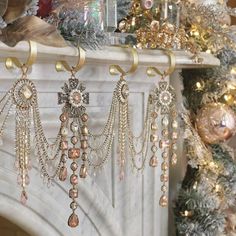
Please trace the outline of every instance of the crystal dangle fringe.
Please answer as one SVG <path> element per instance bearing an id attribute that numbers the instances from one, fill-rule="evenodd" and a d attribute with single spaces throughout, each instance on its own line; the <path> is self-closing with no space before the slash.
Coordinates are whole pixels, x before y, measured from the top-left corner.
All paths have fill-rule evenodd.
<path id="1" fill-rule="evenodd" d="M 113 142 L 115 131 L 115 124 L 118 123 L 118 147 L 120 172 L 119 176 L 121 180 L 125 177 L 124 176 L 127 153 L 128 149 L 132 158 L 132 167 L 139 171 L 144 169 L 147 154 L 148 146 L 149 129 L 150 115 L 150 108 L 148 105 L 147 109 L 145 123 L 144 128 L 140 136 L 135 137 L 132 131 L 131 126 L 129 111 L 128 100 L 129 90 L 128 85 L 126 81 L 122 75 L 117 84 L 113 94 L 112 104 L 110 110 L 109 116 L 104 128 L 100 135 L 91 134 L 93 133 L 89 129 L 89 152 L 90 154 L 88 159 L 89 163 L 93 168 L 97 168 L 103 166 L 107 158 Z M 100 161 L 95 163 L 90 157 L 96 155 Z M 138 156 L 141 156 L 141 163 L 139 166 L 137 159 Z M 136 143 L 141 143 L 140 147 L 141 146 L 140 150 L 137 150 Z"/>
<path id="2" fill-rule="evenodd" d="M 149 132 L 150 114 L 150 100 L 149 98 L 148 103 L 145 121 L 144 128 L 139 137 L 135 137 L 132 131 L 129 112 L 128 98 L 129 94 L 129 88 L 124 76 L 135 71 L 137 67 L 138 63 L 138 57 L 136 49 L 132 49 L 132 53 L 134 61 L 132 66 L 130 70 L 126 72 L 118 65 L 114 65 L 110 66 L 110 71 L 111 75 L 116 75 L 120 74 L 120 78 L 117 84 L 113 94 L 112 102 L 108 119 L 103 130 L 100 134 L 92 134 L 91 130 L 89 130 L 89 150 L 90 154 L 88 159 L 89 163 L 93 168 L 97 168 L 103 166 L 106 161 L 113 142 L 115 131 L 115 124 L 118 123 L 118 146 L 120 173 L 120 179 L 124 178 L 125 169 L 125 165 L 127 161 L 127 152 L 128 150 L 132 158 L 132 164 L 133 168 L 139 171 L 144 169 L 145 164 L 147 155 L 148 145 Z M 95 163 L 92 158 L 95 155 L 99 161 Z M 141 156 L 141 161 L 137 158 Z"/>
<path id="3" fill-rule="evenodd" d="M 128 105 L 127 101 L 129 93 L 128 86 L 124 78 L 125 74 L 131 73 L 135 71 L 137 67 L 137 63 L 135 58 L 134 63 L 129 71 L 125 72 L 120 66 L 116 65 L 110 66 L 110 75 L 117 75 L 121 74 L 120 79 L 117 83 L 116 87 L 113 94 L 112 101 L 109 114 L 108 119 L 101 133 L 95 134 L 89 129 L 89 152 L 90 154 L 88 160 L 89 164 L 93 169 L 100 168 L 104 165 L 107 160 L 110 151 L 113 143 L 115 132 L 115 124 L 118 123 L 118 130 L 119 152 L 120 156 L 119 160 L 120 170 L 120 178 L 123 179 L 124 175 L 125 158 L 126 150 L 126 138 L 127 128 L 126 123 L 128 115 L 127 110 Z M 132 49 L 132 53 L 137 55 L 136 49 Z M 118 122 L 116 121 L 118 116 Z"/>
<path id="4" fill-rule="evenodd" d="M 124 174 L 125 154 L 126 136 L 125 119 L 127 122 L 127 113 L 126 111 L 127 105 L 125 102 L 128 97 L 127 85 L 125 80 L 121 77 L 117 84 L 113 94 L 112 101 L 108 118 L 107 122 L 106 122 L 103 130 L 98 134 L 93 134 L 91 130 L 88 131 L 89 135 L 88 144 L 89 142 L 89 150 L 88 163 L 93 169 L 100 168 L 104 165 L 108 157 L 113 143 L 115 132 L 115 125 L 118 117 L 118 126 L 119 124 L 118 132 L 120 160 L 119 159 L 120 169 L 120 178 L 123 178 Z"/>
<path id="5" fill-rule="evenodd" d="M 144 169 L 146 164 L 148 154 L 148 150 L 150 133 L 151 113 L 151 108 L 152 106 L 150 98 L 148 101 L 146 110 L 146 114 L 144 124 L 144 126 L 139 136 L 135 136 L 133 130 L 132 132 L 130 117 L 130 113 L 128 108 L 128 115 L 126 123 L 127 123 L 128 135 L 128 140 L 129 152 L 131 156 L 132 162 L 132 167 L 137 171 L 141 171 L 142 173 Z"/>
<path id="6" fill-rule="evenodd" d="M 60 170 L 59 174 L 59 178 L 61 181 L 65 181 L 67 177 L 67 173 L 66 160 L 69 158 L 71 161 L 70 168 L 72 172 L 70 178 L 70 182 L 72 186 L 69 192 L 69 196 L 72 200 L 70 206 L 72 213 L 68 220 L 68 225 L 71 227 L 77 227 L 79 223 L 79 219 L 77 214 L 75 212 L 78 206 L 77 197 L 78 199 L 78 186 L 79 178 L 86 178 L 87 174 L 88 162 L 88 156 L 87 152 L 88 146 L 88 131 L 87 122 L 89 118 L 84 105 L 89 103 L 89 94 L 85 92 L 85 87 L 75 76 L 76 72 L 83 66 L 85 59 L 85 52 L 81 49 L 79 49 L 79 53 L 80 57 L 79 61 L 76 67 L 70 68 L 68 64 L 64 61 L 58 62 L 56 67 L 58 71 L 61 71 L 63 68 L 71 72 L 71 76 L 68 81 L 62 88 L 63 92 L 58 93 L 58 104 L 64 104 L 60 118 L 61 124 L 61 135 L 62 139 L 61 146 L 61 150 L 62 154 L 61 158 L 63 161 L 63 165 Z M 70 147 L 68 140 L 69 134 L 69 128 L 72 134 L 70 139 L 71 145 Z M 81 156 L 82 163 L 78 174 L 79 165 L 78 161 Z"/>
<path id="7" fill-rule="evenodd" d="M 15 107 L 15 145 L 16 157 L 15 166 L 18 171 L 17 183 L 22 187 L 21 200 L 22 204 L 26 204 L 28 197 L 26 191 L 26 186 L 30 184 L 29 172 L 32 167 L 30 150 L 31 144 L 31 136 L 35 136 L 36 155 L 38 159 L 42 176 L 50 183 L 53 178 L 57 175 L 61 162 L 59 160 L 59 163 L 54 174 L 50 175 L 47 168 L 50 160 L 55 160 L 58 155 L 58 151 L 57 150 L 51 159 L 47 154 L 49 147 L 49 145 L 43 132 L 37 100 L 37 91 L 34 83 L 27 78 L 27 74 L 30 66 L 34 63 L 37 53 L 37 44 L 31 41 L 29 42 L 30 50 L 30 54 L 27 62 L 23 64 L 16 58 L 7 58 L 6 63 L 7 70 L 15 66 L 20 68 L 22 72 L 21 78 L 16 81 L 12 87 L 3 97 L 0 101 L 0 116 L 3 116 L 0 132 L 0 137 L 2 137 L 5 126 L 11 110 Z M 31 125 L 33 119 L 34 135 L 31 135 Z M 59 141 L 60 137 L 58 135 L 54 145 L 56 145 Z"/>
<path id="8" fill-rule="evenodd" d="M 88 162 L 93 171 L 96 171 L 96 169 L 101 168 L 106 162 L 109 156 L 112 146 L 115 134 L 115 127 L 116 119 L 118 112 L 118 103 L 117 98 L 115 92 L 113 94 L 111 108 L 110 106 L 110 110 L 107 121 L 102 131 L 96 134 L 94 134 L 89 128 L 88 145 Z"/>
<path id="9" fill-rule="evenodd" d="M 162 74 L 157 68 L 153 67 L 148 68 L 147 73 L 149 76 L 153 76 L 157 74 L 161 75 L 161 79 L 157 86 L 151 93 L 150 98 L 153 105 L 151 129 L 150 141 L 152 142 L 151 150 L 153 154 L 151 158 L 149 163 L 151 167 L 157 167 L 157 160 L 156 153 L 158 149 L 157 144 L 159 140 L 159 147 L 161 151 L 162 161 L 161 167 L 162 173 L 160 179 L 162 183 L 161 192 L 162 190 L 162 195 L 159 202 L 160 206 L 165 207 L 168 205 L 168 198 L 167 194 L 168 190 L 168 184 L 169 178 L 168 174 L 169 166 L 169 162 L 174 165 L 176 164 L 177 160 L 177 153 L 176 155 L 177 147 L 176 143 L 178 137 L 177 128 L 178 130 L 177 113 L 175 104 L 176 96 L 173 87 L 164 79 L 173 72 L 175 67 L 175 59 L 174 54 L 170 51 L 165 51 L 170 59 L 170 68 Z M 161 130 L 158 132 L 157 119 L 159 113 L 160 113 L 161 125 Z M 158 133 L 160 134 L 160 138 L 158 138 Z M 171 155 L 171 158 L 168 157 Z"/>

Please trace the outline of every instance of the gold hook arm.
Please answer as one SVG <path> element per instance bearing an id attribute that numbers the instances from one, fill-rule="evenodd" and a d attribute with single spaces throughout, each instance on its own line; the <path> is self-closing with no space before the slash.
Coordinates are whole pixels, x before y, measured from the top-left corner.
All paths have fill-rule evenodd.
<path id="1" fill-rule="evenodd" d="M 166 71 L 162 72 L 158 69 L 155 67 L 148 67 L 146 73 L 147 71 L 147 75 L 151 77 L 155 76 L 157 74 L 163 77 L 165 77 L 172 74 L 174 72 L 176 65 L 176 58 L 174 54 L 171 50 L 164 50 L 165 54 L 168 56 L 170 64 L 168 69 Z"/>
<path id="2" fill-rule="evenodd" d="M 28 41 L 29 45 L 29 55 L 26 62 L 22 64 L 18 58 L 14 57 L 8 57 L 5 62 L 5 65 L 7 69 L 11 69 L 15 66 L 22 69 L 24 67 L 28 68 L 27 69 L 32 66 L 35 62 L 37 57 L 37 43 L 33 41 Z"/>
<path id="3" fill-rule="evenodd" d="M 82 68 L 85 63 L 85 52 L 82 48 L 78 47 L 78 51 L 79 59 L 76 65 L 71 67 L 67 62 L 63 60 L 56 62 L 56 70 L 59 72 L 66 70 L 67 71 L 76 73 L 77 72 Z"/>
<path id="4" fill-rule="evenodd" d="M 109 71 L 111 75 L 115 75 L 122 74 L 120 75 L 124 76 L 128 74 L 134 73 L 137 69 L 139 61 L 137 50 L 135 48 L 131 48 L 132 58 L 133 56 L 133 62 L 129 70 L 127 71 L 124 70 L 120 67 L 122 66 L 116 65 L 110 65 L 109 70 Z"/>

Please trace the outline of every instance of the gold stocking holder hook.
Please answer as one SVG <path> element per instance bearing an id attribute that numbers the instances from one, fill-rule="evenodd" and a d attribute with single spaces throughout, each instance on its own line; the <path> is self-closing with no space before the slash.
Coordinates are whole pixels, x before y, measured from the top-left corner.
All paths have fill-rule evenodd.
<path id="1" fill-rule="evenodd" d="M 163 72 L 162 72 L 158 69 L 155 67 L 148 67 L 146 71 L 148 76 L 151 77 L 153 77 L 157 75 L 157 74 L 161 76 L 163 80 L 166 76 L 167 76 L 171 75 L 174 71 L 176 66 L 176 58 L 174 54 L 171 50 L 164 50 L 164 53 L 168 56 L 170 65 L 169 64 L 169 68 Z"/>
<path id="2" fill-rule="evenodd" d="M 35 63 L 37 56 L 37 43 L 33 41 L 28 41 L 29 45 L 29 55 L 26 62 L 25 63 L 21 63 L 19 59 L 15 57 L 8 57 L 5 62 L 5 65 L 8 70 L 13 68 L 16 67 L 21 68 L 23 74 L 26 74 L 29 68 Z"/>
<path id="3" fill-rule="evenodd" d="M 82 68 L 85 63 L 85 51 L 81 48 L 79 47 L 77 50 L 78 53 L 77 53 L 79 57 L 79 59 L 76 65 L 74 66 L 70 66 L 67 62 L 63 60 L 56 62 L 56 69 L 58 72 L 65 71 L 65 70 L 71 73 L 73 74 L 71 75 L 74 75 Z"/>
<path id="4" fill-rule="evenodd" d="M 127 71 L 125 71 L 125 70 L 120 67 L 122 66 L 116 65 L 110 65 L 109 70 L 110 74 L 113 75 L 119 75 L 119 73 L 122 77 L 135 72 L 137 69 L 139 61 L 137 50 L 134 48 L 132 48 L 130 47 L 133 59 L 132 65 L 131 66 L 129 70 Z"/>

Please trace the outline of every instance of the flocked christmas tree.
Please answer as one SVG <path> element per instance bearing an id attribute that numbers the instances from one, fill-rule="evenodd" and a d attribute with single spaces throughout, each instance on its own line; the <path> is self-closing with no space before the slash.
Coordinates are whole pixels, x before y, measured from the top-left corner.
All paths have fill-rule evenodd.
<path id="1" fill-rule="evenodd" d="M 236 83 L 235 66 L 236 60 L 235 43 L 231 47 L 217 48 L 222 43 L 215 44 L 217 45 L 207 48 L 217 55 L 221 62 L 221 66 L 213 69 L 183 70 L 182 74 L 184 87 L 183 94 L 185 98 L 185 106 L 189 111 L 182 116 L 186 126 L 186 135 L 185 150 L 189 163 L 186 174 L 179 191 L 179 195 L 175 205 L 176 232 L 178 236 L 211 236 L 236 235 L 236 224 L 235 220 L 236 214 L 236 165 L 233 150 L 225 143 L 235 134 L 236 124 L 235 116 L 236 108 L 235 96 L 236 94 Z M 224 4 L 215 6 L 209 5 L 209 9 L 215 14 L 220 11 L 220 15 L 225 8 Z M 215 23 L 215 29 L 219 26 Z M 205 9 L 204 5 L 199 8 Z M 229 33 L 234 33 L 233 29 Z M 199 33 L 194 36 L 199 36 Z"/>
<path id="2" fill-rule="evenodd" d="M 225 140 L 235 133 L 235 116 L 233 109 L 235 110 L 234 96 L 234 92 L 236 91 L 234 75 L 225 72 L 226 68 L 222 67 L 221 69 L 188 70 L 184 70 L 182 74 L 184 85 L 184 89 L 183 93 L 186 99 L 191 115 L 191 122 L 189 116 L 183 116 L 186 126 L 186 152 L 189 159 L 189 163 L 186 174 L 181 187 L 174 211 L 175 213 L 177 235 L 187 235 L 196 236 L 205 235 L 209 236 L 226 235 L 234 235 L 232 232 L 236 233 L 234 218 L 236 213 L 235 209 L 236 189 L 236 166 L 232 150 L 225 144 Z M 221 56 L 222 62 L 226 59 L 228 65 L 234 61 L 236 54 L 231 54 L 229 59 L 225 50 Z M 229 65 L 228 72 L 232 69 Z M 195 130 L 194 126 L 200 128 Z"/>

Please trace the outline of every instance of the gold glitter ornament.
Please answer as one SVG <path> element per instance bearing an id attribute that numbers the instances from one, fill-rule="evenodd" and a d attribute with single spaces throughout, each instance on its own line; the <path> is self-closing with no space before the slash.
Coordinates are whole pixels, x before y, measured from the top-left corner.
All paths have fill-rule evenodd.
<path id="1" fill-rule="evenodd" d="M 223 97 L 227 104 L 229 105 L 233 105 L 235 101 L 235 97 L 231 94 L 225 94 Z"/>
<path id="2" fill-rule="evenodd" d="M 236 130 L 236 118 L 235 114 L 231 108 L 229 106 L 222 103 L 211 103 L 206 105 L 199 111 L 199 112 L 196 119 L 196 126 L 199 134 L 203 141 L 208 144 L 212 144 L 221 142 L 227 140 L 233 135 L 235 134 Z"/>

